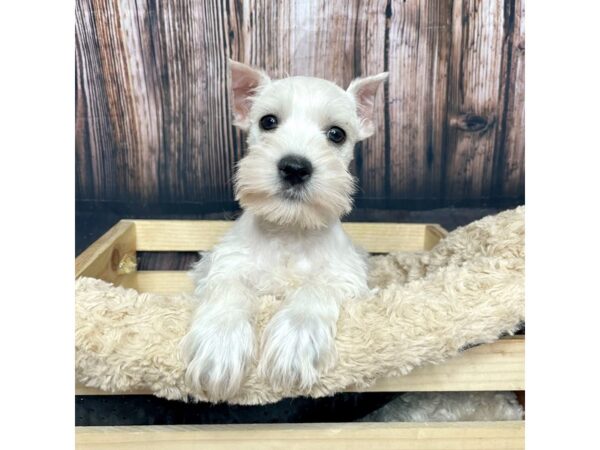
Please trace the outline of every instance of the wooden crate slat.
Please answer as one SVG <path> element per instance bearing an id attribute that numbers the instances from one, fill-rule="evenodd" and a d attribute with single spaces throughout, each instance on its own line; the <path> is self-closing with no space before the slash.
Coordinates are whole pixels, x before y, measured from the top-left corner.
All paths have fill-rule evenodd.
<path id="1" fill-rule="evenodd" d="M 214 246 L 219 240 L 233 225 L 233 221 L 177 220 L 134 220 L 136 230 L 138 251 L 191 251 L 208 250 Z"/>
<path id="2" fill-rule="evenodd" d="M 214 246 L 218 241 L 232 226 L 233 221 L 151 220 L 134 220 L 136 230 L 138 251 L 189 251 L 208 250 Z M 417 251 L 430 248 L 445 235 L 445 231 L 437 225 L 425 224 L 368 223 L 344 223 L 343 226 L 355 243 L 373 253 L 383 253 L 393 251 Z"/>
<path id="3" fill-rule="evenodd" d="M 76 448 L 82 450 L 110 449 L 115 450 L 184 450 L 201 448 L 258 450 L 271 449 L 333 450 L 337 449 L 352 450 L 391 448 L 402 450 L 504 450 L 524 448 L 524 421 L 507 421 L 503 422 L 410 423 L 337 423 L 289 424 L 209 425 L 118 426 L 114 427 L 76 427 Z"/>
<path id="4" fill-rule="evenodd" d="M 440 240 L 447 236 L 448 232 L 444 228 L 439 225 L 435 224 L 428 224 L 425 229 L 425 233 L 424 246 L 422 250 L 430 250 L 436 245 L 440 242 Z"/>
<path id="5" fill-rule="evenodd" d="M 434 227 L 428 224 L 410 224 L 388 223 L 350 223 L 343 223 L 344 228 L 354 243 L 372 253 L 385 253 L 395 251 L 421 251 L 426 249 L 426 239 L 428 230 L 431 234 L 432 239 L 435 235 Z M 441 234 L 435 243 L 441 239 Z"/>
<path id="6" fill-rule="evenodd" d="M 188 275 L 186 271 L 138 271 L 119 278 L 118 284 L 124 287 L 136 289 L 139 292 L 150 292 L 160 294 L 191 293 L 194 289 L 193 281 Z"/>
<path id="7" fill-rule="evenodd" d="M 524 390 L 524 353 L 525 341 L 523 336 L 514 336 L 509 338 L 505 338 L 493 343 L 483 345 L 469 349 L 456 357 L 448 360 L 442 364 L 423 366 L 404 376 L 380 379 L 373 385 L 367 388 L 363 387 L 349 387 L 345 392 L 394 392 L 429 391 L 501 391 Z M 116 392 L 112 393 L 77 385 L 76 390 L 76 395 L 93 395 L 152 394 L 147 390 L 132 392 Z"/>
<path id="8" fill-rule="evenodd" d="M 129 257 L 134 257 L 136 250 L 136 233 L 135 226 L 132 222 L 122 220 L 115 225 L 76 258 L 75 267 L 75 274 L 76 278 L 82 276 L 98 278 L 111 282 L 117 280 L 120 274 L 119 265 L 123 260 Z"/>

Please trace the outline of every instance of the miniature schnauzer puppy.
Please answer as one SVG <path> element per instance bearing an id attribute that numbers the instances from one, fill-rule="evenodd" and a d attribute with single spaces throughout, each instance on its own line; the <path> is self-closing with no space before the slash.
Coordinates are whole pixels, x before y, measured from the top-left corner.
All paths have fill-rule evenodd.
<path id="1" fill-rule="evenodd" d="M 374 101 L 378 88 L 387 78 L 387 73 L 354 80 L 346 91 L 326 80 L 301 76 L 272 80 L 263 72 L 230 60 L 234 124 L 247 132 L 248 153 L 239 161 L 235 178 L 235 194 L 244 212 L 219 244 L 195 265 L 192 272 L 200 302 L 189 331 L 182 343 L 183 356 L 187 364 L 186 378 L 191 385 L 205 391 L 211 401 L 225 400 L 234 396 L 242 384 L 248 362 L 259 354 L 258 372 L 275 387 L 309 389 L 335 362 L 335 336 L 340 302 L 368 296 L 366 254 L 354 247 L 342 228 L 339 218 L 351 210 L 355 181 L 348 169 L 355 143 L 370 136 L 374 130 Z M 269 322 L 259 340 L 253 328 L 253 316 L 257 298 L 266 293 L 282 298 L 282 306 Z"/>

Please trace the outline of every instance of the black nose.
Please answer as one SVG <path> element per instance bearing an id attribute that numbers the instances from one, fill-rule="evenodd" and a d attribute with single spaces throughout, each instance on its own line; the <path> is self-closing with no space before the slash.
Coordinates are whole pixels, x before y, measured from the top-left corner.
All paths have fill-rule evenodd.
<path id="1" fill-rule="evenodd" d="M 279 174 L 283 180 L 293 186 L 306 182 L 310 177 L 313 171 L 311 162 L 307 159 L 301 156 L 289 155 L 281 159 L 278 164 Z"/>

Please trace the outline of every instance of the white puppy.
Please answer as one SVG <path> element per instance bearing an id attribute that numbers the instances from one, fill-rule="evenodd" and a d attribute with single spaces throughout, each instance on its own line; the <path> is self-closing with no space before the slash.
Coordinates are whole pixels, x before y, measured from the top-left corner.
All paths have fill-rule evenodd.
<path id="1" fill-rule="evenodd" d="M 353 81 L 346 91 L 326 80 L 307 77 L 292 77 L 273 81 L 264 73 L 237 62 L 230 61 L 234 123 L 248 133 L 248 153 L 238 164 L 235 182 L 236 197 L 245 211 L 220 243 L 193 268 L 192 274 L 197 284 L 196 293 L 201 299 L 189 332 L 182 342 L 183 355 L 188 365 L 186 375 L 189 383 L 204 391 L 212 401 L 224 400 L 236 394 L 242 383 L 249 360 L 259 354 L 253 324 L 253 310 L 257 296 L 265 294 L 280 296 L 283 303 L 266 328 L 261 340 L 259 373 L 277 387 L 309 389 L 335 361 L 335 334 L 340 302 L 368 295 L 366 256 L 354 247 L 341 227 L 340 218 L 351 210 L 354 179 L 348 170 L 355 143 L 373 134 L 374 99 L 378 88 L 387 77 L 386 73 Z"/>

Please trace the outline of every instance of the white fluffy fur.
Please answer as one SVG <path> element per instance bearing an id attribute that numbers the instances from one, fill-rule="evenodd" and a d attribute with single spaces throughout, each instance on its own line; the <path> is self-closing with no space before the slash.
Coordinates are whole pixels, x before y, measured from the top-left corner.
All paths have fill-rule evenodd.
<path id="1" fill-rule="evenodd" d="M 383 74 L 353 82 L 347 92 L 327 80 L 305 77 L 294 77 L 273 81 L 264 73 L 232 61 L 231 70 L 235 123 L 248 132 L 248 153 L 239 163 L 235 179 L 236 197 L 245 211 L 225 238 L 193 268 L 192 274 L 197 284 L 196 293 L 202 299 L 189 332 L 183 341 L 183 355 L 188 364 L 186 375 L 189 383 L 197 389 L 204 389 L 211 400 L 224 400 L 234 396 L 240 388 L 249 362 L 261 345 L 258 373 L 276 387 L 309 389 L 335 362 L 335 337 L 340 301 L 368 297 L 366 255 L 355 248 L 341 227 L 340 217 L 351 210 L 354 180 L 348 170 L 356 142 L 372 134 L 372 111 L 377 88 L 388 76 Z M 314 170 L 307 183 L 300 188 L 286 186 L 280 179 L 278 163 L 287 154 L 308 158 Z M 254 336 L 254 305 L 260 295 L 274 295 L 284 300 L 282 306 L 267 326 L 262 336 Z M 341 144 L 332 143 L 325 134 L 333 125 L 345 130 L 346 140 Z M 276 115 L 280 123 L 275 130 L 265 131 L 259 127 L 260 118 L 270 114 Z"/>
<path id="2" fill-rule="evenodd" d="M 377 410 L 364 417 L 361 421 L 368 422 L 388 422 L 392 421 L 409 422 L 438 422 L 471 421 L 499 421 L 522 420 L 524 415 L 523 409 L 514 392 L 416 392 L 401 395 Z"/>

